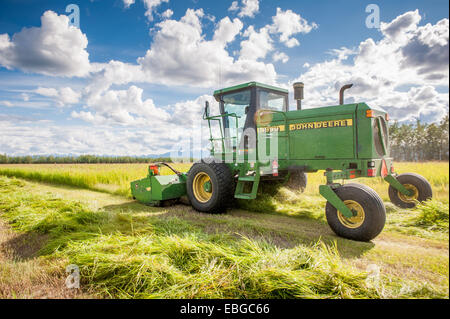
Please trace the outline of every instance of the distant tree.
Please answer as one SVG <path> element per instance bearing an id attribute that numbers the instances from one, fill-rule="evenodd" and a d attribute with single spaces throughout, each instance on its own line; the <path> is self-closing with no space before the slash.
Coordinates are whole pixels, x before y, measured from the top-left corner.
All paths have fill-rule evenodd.
<path id="1" fill-rule="evenodd" d="M 415 124 L 401 124 L 394 122 L 389 126 L 389 130 L 391 149 L 391 155 L 395 160 L 402 161 L 414 161 L 437 160 L 449 160 L 449 113 L 438 123 L 424 124 L 417 120 Z"/>
<path id="2" fill-rule="evenodd" d="M 59 164 L 80 163 L 80 164 L 97 163 L 137 163 L 172 162 L 170 158 L 160 158 L 138 157 L 124 156 L 110 157 L 106 156 L 86 155 L 82 155 L 77 157 L 69 156 L 29 156 L 31 155 L 23 156 L 9 156 L 6 154 L 0 154 L 0 164 L 5 164 L 10 163 L 17 164 L 21 163 L 26 164 L 51 164 L 55 163 Z"/>

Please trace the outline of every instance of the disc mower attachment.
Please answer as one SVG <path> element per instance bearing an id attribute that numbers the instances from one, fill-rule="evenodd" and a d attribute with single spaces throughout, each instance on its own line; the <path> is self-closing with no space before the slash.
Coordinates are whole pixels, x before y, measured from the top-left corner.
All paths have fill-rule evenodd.
<path id="1" fill-rule="evenodd" d="M 186 174 L 176 171 L 177 175 L 159 175 L 160 171 L 161 165 L 165 165 L 172 169 L 171 167 L 164 163 L 154 165 L 150 165 L 147 178 L 142 179 L 131 182 L 131 191 L 133 198 L 142 203 L 153 206 L 159 206 L 164 201 L 178 199 L 186 194 Z"/>

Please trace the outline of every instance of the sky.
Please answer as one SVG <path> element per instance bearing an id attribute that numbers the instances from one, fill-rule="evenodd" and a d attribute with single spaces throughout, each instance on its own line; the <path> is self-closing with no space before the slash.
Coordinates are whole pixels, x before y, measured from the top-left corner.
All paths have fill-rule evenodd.
<path id="1" fill-rule="evenodd" d="M 306 109 L 338 104 L 338 89 L 347 82 L 355 85 L 346 92 L 346 103 L 365 102 L 371 106 L 384 108 L 392 119 L 403 123 L 422 122 L 438 122 L 449 110 L 449 38 L 448 1 L 374 1 L 338 0 L 304 1 L 242 0 L 232 1 L 182 0 L 82 0 L 74 2 L 57 0 L 0 0 L 0 153 L 11 155 L 39 155 L 52 154 L 145 155 L 166 153 L 183 144 L 198 128 L 205 101 L 210 101 L 212 112 L 217 111 L 217 103 L 212 96 L 214 90 L 250 81 L 256 81 L 289 89 L 291 109 L 296 108 L 292 96 L 292 83 L 299 81 L 305 82 L 305 99 L 302 104 Z M 79 10 L 66 10 L 73 3 Z M 208 136 L 202 133 L 202 141 Z"/>

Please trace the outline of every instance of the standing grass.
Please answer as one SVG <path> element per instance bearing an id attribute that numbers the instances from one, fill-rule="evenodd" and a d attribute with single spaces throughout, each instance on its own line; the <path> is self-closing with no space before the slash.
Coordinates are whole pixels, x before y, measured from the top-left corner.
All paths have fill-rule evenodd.
<path id="1" fill-rule="evenodd" d="M 0 175 L 21 178 L 33 181 L 60 185 L 64 185 L 104 192 L 131 197 L 130 188 L 131 181 L 143 178 L 147 175 L 148 164 L 5 164 L 0 166 Z M 173 164 L 173 167 L 181 171 L 187 171 L 192 164 Z M 173 173 L 167 168 L 163 166 L 162 175 L 167 175 Z"/>
<path id="2" fill-rule="evenodd" d="M 1 164 L 0 169 L 0 175 L 22 178 L 33 181 L 72 186 L 115 194 L 130 196 L 130 181 L 143 178 L 147 175 L 148 164 Z M 422 175 L 429 181 L 433 188 L 434 198 L 448 203 L 449 183 L 449 162 L 405 163 L 401 162 L 395 164 L 396 170 L 399 174 L 409 172 L 414 172 Z M 318 186 L 326 182 L 323 171 L 308 174 L 308 186 L 302 196 L 318 196 Z M 385 202 L 389 200 L 387 190 L 389 185 L 380 178 L 363 178 L 356 181 L 363 183 L 374 189 Z M 179 164 L 170 164 L 180 171 L 187 172 L 192 164 Z M 170 170 L 164 167 L 161 171 L 163 175 L 173 174 Z M 298 194 L 286 193 L 290 198 L 299 196 Z"/>

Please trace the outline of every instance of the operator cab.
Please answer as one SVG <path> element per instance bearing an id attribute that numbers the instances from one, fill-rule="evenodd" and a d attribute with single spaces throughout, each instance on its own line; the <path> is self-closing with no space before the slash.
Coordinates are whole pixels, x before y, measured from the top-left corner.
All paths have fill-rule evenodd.
<path id="1" fill-rule="evenodd" d="M 256 130 L 255 117 L 256 110 L 265 109 L 286 112 L 288 111 L 288 90 L 283 89 L 256 82 L 249 82 L 243 84 L 215 91 L 214 94 L 215 99 L 220 103 L 220 111 L 223 118 L 223 127 L 225 134 L 226 148 L 233 152 L 242 143 L 241 138 L 244 131 L 248 128 L 252 128 Z"/>

